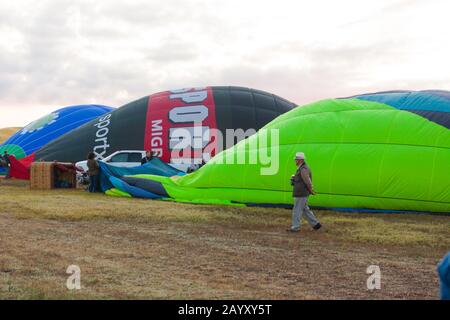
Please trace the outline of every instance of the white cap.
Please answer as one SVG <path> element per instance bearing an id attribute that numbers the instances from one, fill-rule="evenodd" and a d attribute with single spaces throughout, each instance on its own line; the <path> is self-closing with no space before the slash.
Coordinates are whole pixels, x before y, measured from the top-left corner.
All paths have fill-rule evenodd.
<path id="1" fill-rule="evenodd" d="M 297 152 L 295 158 L 295 160 L 305 160 L 305 158 L 306 158 L 304 153 L 302 152 Z"/>

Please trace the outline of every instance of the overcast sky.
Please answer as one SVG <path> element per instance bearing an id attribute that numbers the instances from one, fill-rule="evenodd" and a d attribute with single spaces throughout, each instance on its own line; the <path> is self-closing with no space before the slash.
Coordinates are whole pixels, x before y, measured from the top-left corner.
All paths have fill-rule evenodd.
<path id="1" fill-rule="evenodd" d="M 0 127 L 21 126 L 62 106 L 90 103 L 104 104 L 117 107 L 151 93 L 184 87 L 211 85 L 239 85 L 265 90 L 301 104 L 325 98 L 339 97 L 368 92 L 396 89 L 439 89 L 450 90 L 450 0 L 444 0 L 307 0 L 277 1 L 223 0 L 168 0 L 164 1 L 144 0 L 123 1 L 51 0 L 13 0 L 0 3 Z"/>

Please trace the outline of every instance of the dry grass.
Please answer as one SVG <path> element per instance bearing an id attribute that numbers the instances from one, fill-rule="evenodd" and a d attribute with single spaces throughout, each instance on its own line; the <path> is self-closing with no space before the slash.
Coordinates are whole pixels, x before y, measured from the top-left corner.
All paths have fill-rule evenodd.
<path id="1" fill-rule="evenodd" d="M 323 231 L 313 232 L 306 224 L 300 234 L 287 234 L 284 229 L 289 225 L 290 210 L 278 209 L 193 205 L 159 201 L 113 198 L 99 194 L 93 195 L 78 191 L 31 191 L 24 186 L 4 185 L 0 185 L 0 299 L 180 299 L 222 298 L 291 299 L 432 299 L 438 296 L 436 265 L 450 247 L 450 216 L 393 215 L 387 214 L 350 214 L 322 211 L 317 214 L 325 226 Z M 65 287 L 66 269 L 71 264 L 80 265 L 82 272 L 82 290 L 70 293 Z M 370 293 L 366 287 L 366 268 L 373 264 L 380 265 L 382 272 L 382 290 Z"/>
<path id="2" fill-rule="evenodd" d="M 21 129 L 19 128 L 4 128 L 0 129 L 0 144 L 4 142 L 11 136 L 19 130 Z"/>

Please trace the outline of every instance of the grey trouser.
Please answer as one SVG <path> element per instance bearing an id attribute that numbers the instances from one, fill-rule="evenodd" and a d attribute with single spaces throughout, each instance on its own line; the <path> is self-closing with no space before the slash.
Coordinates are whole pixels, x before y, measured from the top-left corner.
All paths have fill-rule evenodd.
<path id="1" fill-rule="evenodd" d="M 310 209 L 307 203 L 308 201 L 308 197 L 304 197 L 300 198 L 296 197 L 294 199 L 294 205 L 292 215 L 292 230 L 296 230 L 300 229 L 302 216 L 305 214 L 306 218 L 311 226 L 316 226 L 319 222 L 312 211 Z"/>

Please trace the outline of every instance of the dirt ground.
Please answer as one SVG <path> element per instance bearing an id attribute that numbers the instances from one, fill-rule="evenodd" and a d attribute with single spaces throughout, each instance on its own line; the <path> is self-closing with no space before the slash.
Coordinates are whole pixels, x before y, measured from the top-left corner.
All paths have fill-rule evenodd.
<path id="1" fill-rule="evenodd" d="M 324 226 L 323 230 L 316 232 L 305 224 L 300 234 L 290 234 L 285 231 L 290 221 L 290 210 L 280 209 L 195 205 L 159 201 L 113 198 L 101 194 L 91 195 L 81 191 L 30 191 L 26 185 L 9 185 L 2 183 L 0 189 L 0 299 L 437 299 L 439 290 L 436 265 L 450 248 L 450 216 L 437 216 L 406 214 L 365 214 L 316 211 Z M 69 291 L 66 287 L 68 265 L 78 265 L 81 270 L 81 290 Z M 369 265 L 378 265 L 381 271 L 381 290 L 369 291 L 366 284 L 369 276 L 366 272 Z"/>

